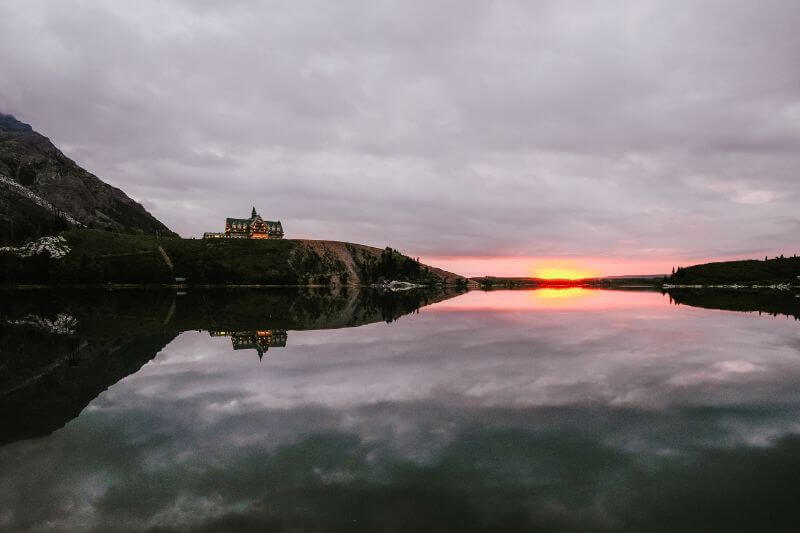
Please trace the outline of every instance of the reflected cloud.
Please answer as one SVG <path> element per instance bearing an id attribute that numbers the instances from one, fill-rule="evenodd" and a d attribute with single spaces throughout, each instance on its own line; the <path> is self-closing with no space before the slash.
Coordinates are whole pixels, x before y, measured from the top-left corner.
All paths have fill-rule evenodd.
<path id="1" fill-rule="evenodd" d="M 505 291 L 468 293 L 385 324 L 386 309 L 409 308 L 400 302 L 376 304 L 372 296 L 275 295 L 234 299 L 204 295 L 178 304 L 165 324 L 174 300 L 147 297 L 145 308 L 128 299 L 102 298 L 68 310 L 97 357 L 80 356 L 92 375 L 100 373 L 99 361 L 122 363 L 129 352 L 140 369 L 121 378 L 109 371 L 104 390 L 82 413 L 50 436 L 0 446 L 0 526 L 12 530 L 141 530 L 152 529 L 321 531 L 334 529 L 471 531 L 558 530 L 652 531 L 689 530 L 786 529 L 796 516 L 792 489 L 800 480 L 800 332 L 795 321 L 671 304 L 668 296 L 650 292 L 580 292 Z M 147 358 L 147 345 L 126 348 L 122 331 L 136 337 L 176 326 L 182 331 Z M 292 335 L 280 355 L 258 364 L 254 357 L 231 357 L 237 343 L 247 353 L 282 344 L 281 332 Z M 25 331 L 25 343 L 40 342 L 36 327 L 15 325 L 0 336 L 8 347 L 12 332 Z M 334 325 L 356 320 L 362 327 L 321 329 L 320 312 Z M 279 323 L 299 323 L 302 316 L 312 329 L 278 329 Z M 549 303 L 578 302 L 582 307 L 546 308 Z M 114 316 L 119 329 L 110 330 L 100 317 Z M 445 304 L 468 298 L 471 306 Z M 72 381 L 87 380 L 86 374 L 72 374 Z"/>
<path id="2" fill-rule="evenodd" d="M 406 291 L 402 293 L 382 293 L 377 291 L 276 289 L 269 291 L 198 291 L 180 295 L 167 291 L 80 291 L 27 291 L 14 298 L 0 300 L 0 344 L 3 348 L 0 360 L 0 416 L 6 422 L 0 429 L 0 444 L 49 434 L 76 416 L 98 394 L 121 379 L 138 371 L 184 331 L 203 330 L 230 336 L 233 349 L 254 349 L 261 358 L 269 347 L 286 347 L 287 329 L 302 330 L 352 327 L 380 321 L 392 322 L 404 315 L 417 312 L 420 307 L 451 296 L 445 291 Z"/>

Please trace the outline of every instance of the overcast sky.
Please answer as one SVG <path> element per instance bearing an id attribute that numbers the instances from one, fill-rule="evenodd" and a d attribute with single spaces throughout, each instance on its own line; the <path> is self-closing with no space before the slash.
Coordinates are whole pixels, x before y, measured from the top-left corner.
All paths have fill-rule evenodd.
<path id="1" fill-rule="evenodd" d="M 800 253 L 800 1 L 551 1 L 427 1 L 148 1 L 5 0 L 0 6 L 0 111 L 12 113 L 48 137 L 82 166 L 122 189 L 183 237 L 221 230 L 225 216 L 246 216 L 254 204 L 265 218 L 282 220 L 288 237 L 336 239 L 395 248 L 471 274 L 493 265 L 498 273 L 521 273 L 536 261 L 570 261 L 606 272 L 663 271 L 682 260 Z"/>

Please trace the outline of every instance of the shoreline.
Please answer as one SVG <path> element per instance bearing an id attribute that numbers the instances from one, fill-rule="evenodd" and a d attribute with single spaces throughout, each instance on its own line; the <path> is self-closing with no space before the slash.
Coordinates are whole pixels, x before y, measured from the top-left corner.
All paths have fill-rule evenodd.
<path id="1" fill-rule="evenodd" d="M 54 289 L 75 290 L 126 290 L 141 289 L 152 290 L 167 289 L 174 290 L 197 289 L 242 289 L 307 288 L 318 288 L 339 289 L 343 288 L 364 289 L 387 290 L 391 292 L 396 292 L 391 289 L 380 285 L 372 284 L 349 284 L 345 285 L 339 284 L 163 284 L 106 283 L 102 284 L 18 284 L 12 285 L 0 284 L 0 290 L 50 290 Z M 443 288 L 441 289 L 457 287 L 453 284 L 442 284 L 428 285 L 414 284 L 414 286 L 401 290 Z"/>
<path id="2" fill-rule="evenodd" d="M 753 284 L 751 285 L 734 283 L 735 284 L 723 284 L 715 285 L 711 284 L 707 285 L 697 284 L 665 284 L 661 286 L 664 290 L 675 289 L 714 289 L 737 290 L 767 290 L 790 291 L 794 289 L 800 289 L 800 285 L 793 285 L 789 283 Z"/>
<path id="3" fill-rule="evenodd" d="M 179 283 L 165 284 L 104 283 L 100 284 L 0 284 L 0 291 L 29 290 L 166 290 L 213 289 L 295 289 L 299 288 L 330 289 L 373 289 L 393 292 L 422 289 L 444 289 L 460 287 L 455 284 L 412 284 L 408 287 L 393 289 L 388 285 L 374 284 L 221 284 L 187 284 Z M 606 290 L 635 289 L 644 289 L 669 291 L 673 289 L 724 290 L 763 290 L 788 292 L 800 289 L 800 285 L 784 284 L 736 284 L 714 285 L 686 284 L 640 285 L 595 285 L 591 284 L 533 285 L 510 287 L 500 285 L 487 287 L 468 285 L 462 288 L 468 291 L 477 290 L 483 291 L 560 289 L 579 288 Z"/>

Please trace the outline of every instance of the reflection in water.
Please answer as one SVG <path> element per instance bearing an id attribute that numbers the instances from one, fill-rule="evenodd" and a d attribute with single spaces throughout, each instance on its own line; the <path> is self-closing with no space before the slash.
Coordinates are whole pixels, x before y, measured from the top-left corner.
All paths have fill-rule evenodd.
<path id="1" fill-rule="evenodd" d="M 555 287 L 553 288 L 545 288 L 533 291 L 527 291 L 530 298 L 541 300 L 579 298 L 588 296 L 589 291 L 587 289 L 580 287 Z"/>
<path id="2" fill-rule="evenodd" d="M 452 311 L 458 310 L 509 311 L 513 310 L 524 311 L 582 311 L 659 307 L 665 303 L 653 297 L 658 292 L 637 290 L 615 291 L 578 287 L 566 287 L 562 288 L 546 288 L 531 290 L 493 290 L 490 298 L 479 291 L 473 291 L 433 305 L 430 309 Z"/>
<path id="3" fill-rule="evenodd" d="M 234 350 L 247 350 L 251 349 L 256 350 L 260 359 L 262 359 L 265 352 L 271 347 L 282 348 L 286 346 L 288 336 L 287 331 L 277 330 L 237 331 L 214 330 L 209 331 L 211 337 L 227 336 L 231 338 L 232 346 Z"/>
<path id="4" fill-rule="evenodd" d="M 231 337 L 233 349 L 256 349 L 260 359 L 269 347 L 285 347 L 288 331 L 352 327 L 380 321 L 391 322 L 406 314 L 415 313 L 420 307 L 451 296 L 448 292 L 407 291 L 400 293 L 383 293 L 375 291 L 347 291 L 281 289 L 267 291 L 198 291 L 179 296 L 167 291 L 122 291 L 52 292 L 32 291 L 12 293 L 15 297 L 0 300 L 0 417 L 4 422 L 0 428 L 0 444 L 26 438 L 47 435 L 78 415 L 85 406 L 101 392 L 121 379 L 137 371 L 184 331 L 207 330 L 217 335 L 223 332 Z"/>
<path id="5" fill-rule="evenodd" d="M 681 304 L 712 309 L 721 309 L 735 311 L 765 313 L 775 316 L 780 315 L 791 316 L 800 321 L 800 293 L 793 293 L 789 291 L 770 291 L 742 289 L 735 290 L 713 289 L 671 289 L 669 293 L 670 299 L 676 304 Z"/>
<path id="6" fill-rule="evenodd" d="M 85 304 L 50 302 L 2 303 L 0 400 L 26 390 L 28 419 L 60 409 L 57 401 L 36 404 L 35 393 L 79 406 L 80 415 L 47 437 L 11 442 L 0 448 L 0 529 L 17 530 L 383 531 L 620 531 L 795 530 L 795 488 L 800 482 L 800 333 L 796 320 L 670 304 L 670 296 L 655 292 L 585 291 L 557 301 L 581 302 L 579 306 L 545 308 L 540 296 L 521 291 L 461 294 L 417 310 L 407 296 L 385 303 L 373 294 L 209 294 L 91 297 Z M 211 336 L 206 331 L 255 334 L 262 330 L 289 331 L 293 339 L 281 354 L 259 364 L 251 357 L 231 357 L 231 339 Z M 768 304 L 759 296 L 745 306 L 736 295 L 739 311 Z M 412 313 L 389 326 L 382 323 L 402 309 Z M 78 351 L 78 367 L 60 359 Z"/>

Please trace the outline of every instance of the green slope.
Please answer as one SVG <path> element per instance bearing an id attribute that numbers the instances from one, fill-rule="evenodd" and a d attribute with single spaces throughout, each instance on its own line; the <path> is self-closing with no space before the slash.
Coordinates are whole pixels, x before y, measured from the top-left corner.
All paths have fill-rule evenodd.
<path id="1" fill-rule="evenodd" d="M 96 230 L 80 229 L 60 233 L 70 250 L 64 257 L 54 258 L 46 252 L 24 257 L 12 250 L 0 251 L 0 282 L 8 284 L 92 284 L 111 283 L 134 284 L 158 284 L 175 283 L 176 279 L 195 284 L 323 285 L 334 284 L 349 285 L 368 284 L 386 280 L 408 281 L 424 284 L 446 283 L 453 284 L 464 278 L 429 267 L 393 250 L 330 241 L 156 238 L 152 236 L 119 234 Z"/>

